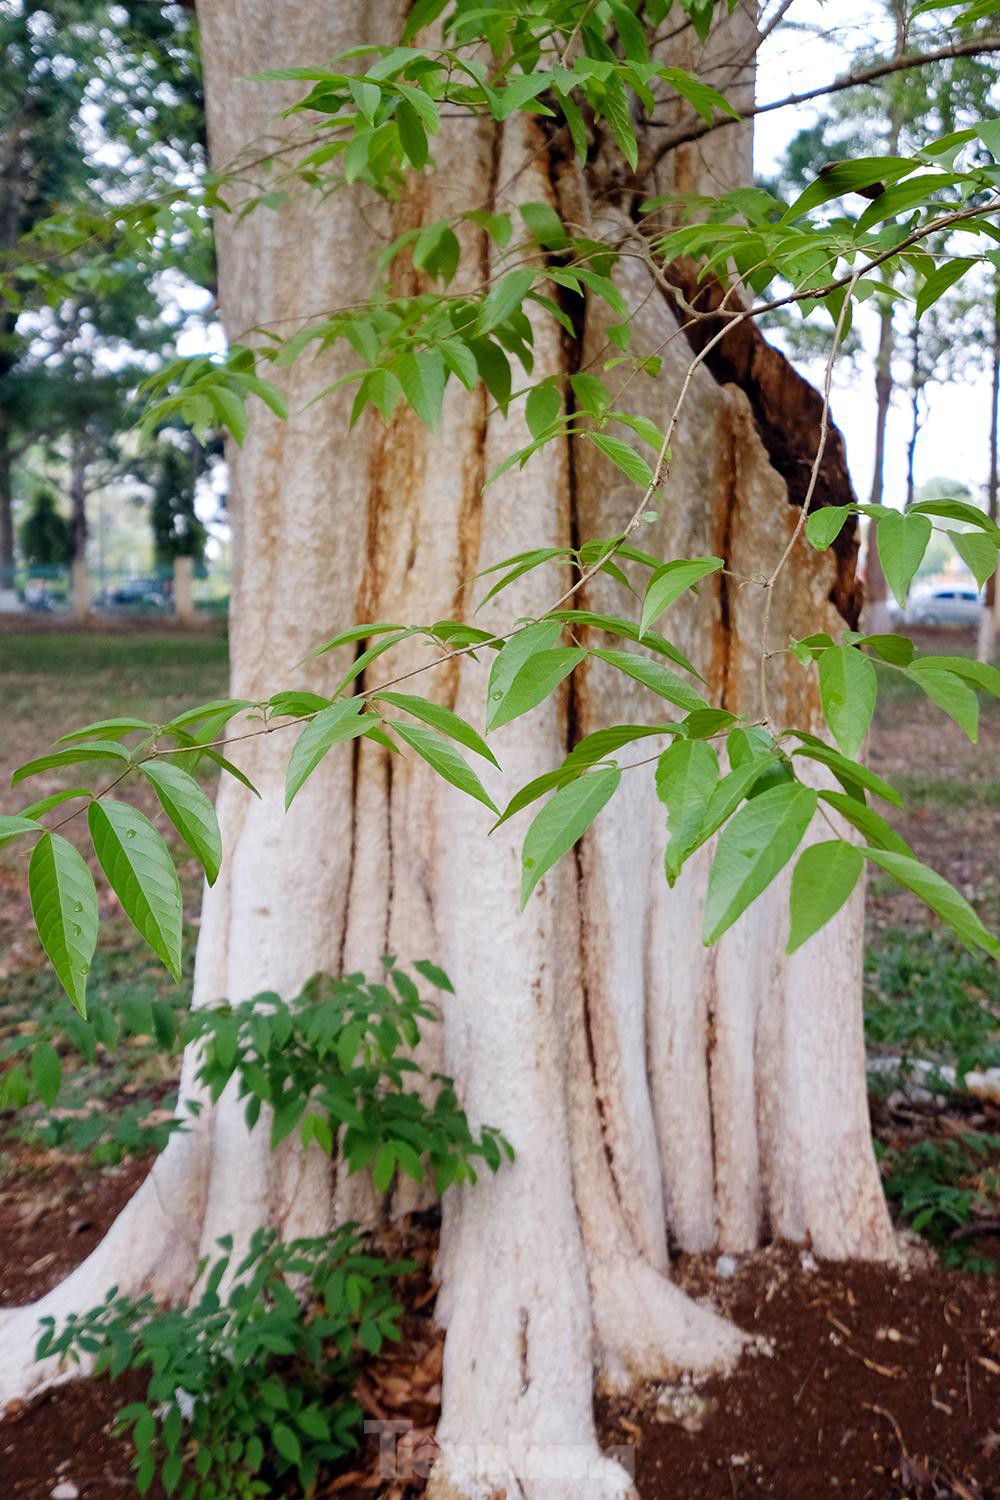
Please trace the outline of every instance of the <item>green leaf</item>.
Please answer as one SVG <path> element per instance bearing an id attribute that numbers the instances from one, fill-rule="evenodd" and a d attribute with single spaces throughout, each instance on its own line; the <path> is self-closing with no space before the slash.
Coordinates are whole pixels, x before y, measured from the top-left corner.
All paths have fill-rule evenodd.
<path id="1" fill-rule="evenodd" d="M 246 434 L 247 423 L 243 396 L 217 381 L 208 387 L 207 394 L 218 418 L 220 426 L 226 427 L 237 446 L 242 446 Z"/>
<path id="2" fill-rule="evenodd" d="M 806 523 L 806 532 L 809 542 L 818 550 L 826 550 L 840 533 L 849 518 L 854 512 L 854 506 L 846 506 L 825 506 L 810 513 Z"/>
<path id="3" fill-rule="evenodd" d="M 877 654 L 882 659 L 896 666 L 907 666 L 914 659 L 914 643 L 907 637 L 895 634 L 871 634 L 862 637 L 854 643 L 858 646 L 866 646 Z"/>
<path id="4" fill-rule="evenodd" d="M 660 663 L 637 653 L 608 650 L 594 650 L 593 655 L 619 669 L 668 701 L 682 708 L 687 712 L 706 707 L 706 702 L 699 694 L 674 673 Z"/>
<path id="5" fill-rule="evenodd" d="M 100 760 L 112 760 L 124 765 L 131 765 L 131 757 L 127 749 L 113 741 L 96 740 L 88 743 L 81 743 L 60 751 L 56 751 L 27 763 L 16 769 L 11 778 L 11 787 L 15 786 L 28 778 L 46 770 Z"/>
<path id="6" fill-rule="evenodd" d="M 314 1440 L 326 1442 L 330 1440 L 330 1427 L 327 1420 L 316 1406 L 310 1406 L 296 1414 L 296 1422 L 301 1431 Z"/>
<path id="7" fill-rule="evenodd" d="M 393 726 L 398 735 L 418 753 L 443 779 L 483 804 L 499 816 L 499 811 L 471 768 L 453 746 L 433 730 L 419 725 L 411 725 L 396 721 Z"/>
<path id="8" fill-rule="evenodd" d="M 538 883 L 552 866 L 576 844 L 617 789 L 621 774 L 617 768 L 609 767 L 588 772 L 556 791 L 532 822 L 527 832 L 522 853 L 521 907 L 522 911 Z"/>
<path id="9" fill-rule="evenodd" d="M 513 565 L 490 589 L 476 607 L 477 612 L 481 609 L 493 598 L 518 578 L 545 562 L 556 558 L 569 559 L 573 555 L 570 548 L 541 548 L 506 560 Z M 484 570 L 476 577 L 496 571 L 497 567 L 505 566 L 504 563 Z"/>
<path id="10" fill-rule="evenodd" d="M 979 705 L 976 695 L 972 688 L 950 671 L 932 665 L 928 667 L 925 660 L 918 659 L 904 670 L 905 675 L 918 684 L 932 701 L 960 726 L 973 743 L 978 737 Z"/>
<path id="11" fill-rule="evenodd" d="M 889 184 L 918 169 L 919 162 L 906 158 L 877 156 L 832 163 L 822 169 L 817 179 L 806 188 L 786 211 L 780 223 L 787 224 L 816 207 L 836 197 L 882 183 Z"/>
<path id="12" fill-rule="evenodd" d="M 88 824 L 98 860 L 123 909 L 141 936 L 161 959 L 177 981 L 181 980 L 182 903 L 178 877 L 168 849 L 158 831 L 144 815 L 131 805 L 110 799 L 92 801 L 88 810 Z"/>
<path id="13" fill-rule="evenodd" d="M 169 729 L 177 728 L 185 729 L 202 720 L 210 719 L 221 726 L 241 711 L 255 706 L 251 700 L 241 699 L 221 699 L 211 701 L 197 706 L 183 712 L 170 721 L 165 727 Z"/>
<path id="14" fill-rule="evenodd" d="M 915 859 L 890 851 L 866 848 L 862 851 L 868 859 L 888 874 L 899 884 L 913 892 L 946 922 L 965 943 L 982 948 L 994 958 L 1000 959 L 1000 942 L 987 931 L 974 910 L 961 894 L 936 872 Z"/>
<path id="15" fill-rule="evenodd" d="M 819 660 L 819 681 L 821 702 L 826 721 L 841 751 L 848 757 L 856 756 L 861 747 L 873 716 L 877 694 L 877 677 L 873 663 L 854 647 L 840 646 L 825 650 Z"/>
<path id="16" fill-rule="evenodd" d="M 851 787 L 864 788 L 899 808 L 903 808 L 903 801 L 899 793 L 890 785 L 864 765 L 847 758 L 819 739 L 802 731 L 790 731 L 803 741 L 801 748 L 792 754 L 805 756 L 827 766 L 842 783 L 849 783 Z"/>
<path id="17" fill-rule="evenodd" d="M 611 397 L 604 380 L 585 371 L 571 375 L 570 382 L 578 409 L 600 421 L 606 414 L 611 402 Z"/>
<path id="18" fill-rule="evenodd" d="M 949 537 L 955 549 L 975 578 L 979 588 L 982 589 L 997 567 L 999 554 L 996 543 L 987 535 L 977 532 L 962 532 L 950 531 Z"/>
<path id="19" fill-rule="evenodd" d="M 300 1440 L 290 1427 L 286 1423 L 276 1422 L 271 1429 L 271 1438 L 278 1453 L 289 1462 L 298 1463 L 302 1455 Z"/>
<path id="20" fill-rule="evenodd" d="M 452 738 L 486 759 L 499 769 L 499 764 L 489 746 L 476 730 L 452 710 L 412 695 L 388 691 L 378 693 L 376 701 L 386 702 L 409 713 L 428 724 L 443 734 Z"/>
<path id="21" fill-rule="evenodd" d="M 680 726 L 682 733 L 690 740 L 706 740 L 716 737 L 736 723 L 737 716 L 724 709 L 705 708 L 694 710 L 685 717 Z"/>
<path id="22" fill-rule="evenodd" d="M 487 729 L 489 726 L 489 709 L 502 701 L 521 666 L 532 654 L 552 647 L 562 634 L 563 626 L 559 621 L 546 619 L 527 626 L 519 630 L 505 643 L 497 654 L 492 664 L 487 686 Z"/>
<path id="23" fill-rule="evenodd" d="M 909 588 L 923 559 L 933 529 L 929 519 L 921 514 L 890 512 L 879 520 L 876 527 L 877 548 L 888 583 L 901 608 L 905 606 Z"/>
<path id="24" fill-rule="evenodd" d="M 446 221 L 442 220 L 423 227 L 412 250 L 412 261 L 415 268 L 440 277 L 446 282 L 452 279 L 460 261 L 460 247 L 458 239 Z"/>
<path id="25" fill-rule="evenodd" d="M 546 72 L 532 72 L 516 76 L 508 86 L 496 93 L 497 102 L 493 112 L 496 119 L 502 121 L 529 102 L 533 100 L 549 86 L 551 81 Z"/>
<path id="26" fill-rule="evenodd" d="M 995 541 L 1000 545 L 1000 528 L 980 509 L 964 501 L 941 499 L 918 502 L 909 507 L 908 514 L 925 514 L 944 519 L 950 519 L 967 523 L 993 536 Z"/>
<path id="27" fill-rule="evenodd" d="M 604 82 L 603 96 L 600 100 L 600 111 L 608 121 L 618 147 L 634 172 L 638 164 L 638 149 L 634 127 L 628 106 L 628 100 L 623 82 L 617 73 L 612 73 Z"/>
<path id="28" fill-rule="evenodd" d="M 525 407 L 525 419 L 533 438 L 537 438 L 547 431 L 562 415 L 562 395 L 558 386 L 551 381 L 546 381 L 532 387 L 527 396 Z"/>
<path id="29" fill-rule="evenodd" d="M 65 991 L 79 1013 L 85 1017 L 87 977 L 96 946 L 98 927 L 98 904 L 96 887 L 87 864 L 72 844 L 58 834 L 45 833 L 33 849 L 29 867 L 29 898 L 40 941 Z"/>
<path id="30" fill-rule="evenodd" d="M 353 644 L 361 640 L 403 630 L 405 626 L 399 624 L 380 622 L 381 623 L 360 624 L 339 633 L 329 640 L 309 653 L 298 665 L 345 645 Z"/>
<path id="31" fill-rule="evenodd" d="M 791 928 L 786 952 L 792 953 L 831 920 L 849 898 L 864 868 L 864 856 L 854 844 L 839 839 L 813 844 L 802 852 L 793 871 L 791 886 Z"/>
<path id="32" fill-rule="evenodd" d="M 921 668 L 934 668 L 949 671 L 981 690 L 1000 698 L 1000 669 L 989 664 L 980 662 L 969 657 L 946 655 L 930 655 L 917 658 Z"/>
<path id="33" fill-rule="evenodd" d="M 384 422 L 388 422 L 399 401 L 403 396 L 403 389 L 396 375 L 390 370 L 380 366 L 368 371 L 359 389 L 356 413 L 352 411 L 352 423 L 360 416 L 365 404 L 369 402 L 374 405 L 382 417 Z"/>
<path id="34" fill-rule="evenodd" d="M 273 718 L 305 718 L 331 706 L 332 700 L 306 690 L 276 692 L 267 702 Z"/>
<path id="35" fill-rule="evenodd" d="M 591 733 L 578 742 L 566 756 L 564 766 L 586 766 L 607 758 L 625 745 L 642 738 L 678 734 L 677 726 L 671 724 L 649 725 L 627 724 L 606 727 Z"/>
<path id="36" fill-rule="evenodd" d="M 287 809 L 302 786 L 319 764 L 332 746 L 364 734 L 370 726 L 369 717 L 361 714 L 362 699 L 350 698 L 336 703 L 319 713 L 308 723 L 295 743 L 288 762 L 285 784 L 285 805 Z"/>
<path id="37" fill-rule="evenodd" d="M 383 1193 L 387 1190 L 395 1173 L 396 1165 L 396 1157 L 393 1142 L 384 1142 L 378 1149 L 372 1171 L 372 1180 L 377 1191 Z"/>
<path id="38" fill-rule="evenodd" d="M 653 481 L 653 472 L 644 458 L 622 440 L 602 434 L 588 432 L 585 437 L 632 481 L 648 489 Z"/>
<path id="39" fill-rule="evenodd" d="M 489 293 L 483 301 L 478 320 L 478 332 L 483 335 L 506 321 L 514 311 L 518 310 L 534 284 L 536 273 L 532 268 L 523 267 L 509 272 Z"/>
<path id="40" fill-rule="evenodd" d="M 34 1086 L 38 1096 L 47 1107 L 51 1108 L 55 1103 L 61 1087 L 62 1072 L 59 1056 L 54 1046 L 44 1039 L 35 1044 L 31 1058 L 31 1073 Z"/>
<path id="41" fill-rule="evenodd" d="M 546 772 L 527 783 L 515 793 L 490 831 L 491 834 L 500 826 L 547 792 L 565 785 L 582 774 L 587 762 L 571 763 L 568 756 L 563 765 Z"/>
<path id="42" fill-rule="evenodd" d="M 640 639 L 639 628 L 635 623 L 620 617 L 607 615 L 585 610 L 557 610 L 549 613 L 545 618 L 573 624 L 588 625 L 622 637 L 657 652 L 698 679 L 702 680 L 697 670 L 687 657 L 674 645 L 656 632 L 648 629 Z"/>
<path id="43" fill-rule="evenodd" d="M 710 871 L 704 918 L 703 939 L 706 945 L 714 943 L 767 887 L 791 858 L 810 824 L 817 805 L 817 792 L 800 784 L 786 783 L 764 792 L 740 808 L 726 825 L 720 835 Z"/>
<path id="44" fill-rule="evenodd" d="M 40 799 L 23 808 L 19 816 L 25 818 L 33 820 L 39 818 L 52 809 L 68 801 L 75 800 L 82 798 L 89 799 L 93 794 L 89 788 L 74 787 L 61 790 Z"/>
<path id="45" fill-rule="evenodd" d="M 479 375 L 502 412 L 506 414 L 511 395 L 512 386 L 510 364 L 507 356 L 497 343 L 490 339 L 478 338 L 468 341 L 476 362 Z"/>
<path id="46" fill-rule="evenodd" d="M 23 834 L 32 834 L 37 835 L 43 831 L 40 824 L 29 817 L 25 816 L 0 814 L 0 848 L 14 838 Z"/>
<path id="47" fill-rule="evenodd" d="M 971 258 L 955 257 L 947 260 L 935 268 L 926 278 L 917 295 L 916 304 L 916 314 L 918 319 L 957 281 L 978 262 Z"/>
<path id="48" fill-rule="evenodd" d="M 205 871 L 209 886 L 213 885 L 218 875 L 222 857 L 221 833 L 213 804 L 194 778 L 178 766 L 162 759 L 152 759 L 140 763 L 140 770 L 153 786 L 161 806 L 188 847 L 200 861 Z"/>
<path id="49" fill-rule="evenodd" d="M 212 762 L 243 785 L 255 796 L 259 798 L 261 794 L 245 774 L 240 769 L 227 759 L 216 749 L 205 749 L 203 753 Z"/>
<path id="50" fill-rule="evenodd" d="M 587 655 L 586 650 L 562 647 L 535 652 L 523 662 L 506 690 L 498 700 L 495 694 L 491 694 L 487 723 L 487 731 L 499 728 L 542 703 Z"/>
<path id="51" fill-rule="evenodd" d="M 429 160 L 429 150 L 426 132 L 417 112 L 409 100 L 400 99 L 395 116 L 402 148 L 409 162 L 419 173 Z"/>
<path id="52" fill-rule="evenodd" d="M 719 762 L 715 750 L 703 740 L 680 740 L 670 746 L 659 759 L 656 775 L 657 794 L 668 810 L 669 841 L 665 855 L 666 874 L 670 886 L 674 884 L 686 858 L 698 842 L 707 804 L 719 781 Z"/>
<path id="53" fill-rule="evenodd" d="M 845 793 L 823 789 L 819 794 L 820 800 L 834 808 L 844 819 L 861 833 L 869 844 L 913 857 L 913 852 L 907 844 L 885 819 L 866 804 Z"/>
<path id="54" fill-rule="evenodd" d="M 734 119 L 739 119 L 738 112 L 723 95 L 714 88 L 680 68 L 664 67 L 659 70 L 660 74 L 669 85 L 698 112 L 706 123 L 711 124 L 716 109 Z"/>
<path id="55" fill-rule="evenodd" d="M 454 993 L 454 988 L 445 971 L 428 960 L 416 960 L 412 966 L 426 979 L 437 988 L 449 993 Z"/>
<path id="56" fill-rule="evenodd" d="M 120 738 L 134 732 L 152 733 L 156 726 L 149 722 L 127 717 L 120 717 L 95 722 L 82 727 L 59 738 L 55 744 L 69 744 L 96 736 L 105 740 Z"/>
<path id="57" fill-rule="evenodd" d="M 519 205 L 519 212 L 528 232 L 536 242 L 547 248 L 559 250 L 566 246 L 569 238 L 560 217 L 553 207 L 546 203 L 538 202 Z"/>
<path id="58" fill-rule="evenodd" d="M 640 627 L 640 638 L 671 603 L 705 577 L 721 570 L 724 566 L 724 560 L 716 557 L 675 560 L 655 570 L 649 581 L 643 605 Z"/>
<path id="59" fill-rule="evenodd" d="M 441 413 L 446 377 L 443 357 L 438 349 L 427 349 L 415 353 L 407 353 L 401 356 L 395 366 L 395 373 L 402 387 L 405 398 L 420 419 L 433 431 L 436 427 Z"/>

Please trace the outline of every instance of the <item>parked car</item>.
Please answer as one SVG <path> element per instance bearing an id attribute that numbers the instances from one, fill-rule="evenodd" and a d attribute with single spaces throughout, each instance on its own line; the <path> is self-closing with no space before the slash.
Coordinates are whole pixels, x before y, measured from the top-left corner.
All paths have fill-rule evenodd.
<path id="1" fill-rule="evenodd" d="M 94 605 L 97 609 L 145 611 L 166 609 L 170 607 L 169 595 L 163 584 L 156 579 L 141 578 L 127 580 L 115 587 L 104 591 L 95 598 Z"/>
<path id="2" fill-rule="evenodd" d="M 982 606 L 980 597 L 974 588 L 958 586 L 938 587 L 927 593 L 909 598 L 905 618 L 907 624 L 929 627 L 948 625 L 966 627 L 976 627 L 979 622 Z"/>

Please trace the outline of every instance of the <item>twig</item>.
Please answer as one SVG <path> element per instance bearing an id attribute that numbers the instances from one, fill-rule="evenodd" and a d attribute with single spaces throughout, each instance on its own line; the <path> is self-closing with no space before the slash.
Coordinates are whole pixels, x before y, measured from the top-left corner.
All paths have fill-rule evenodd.
<path id="1" fill-rule="evenodd" d="M 884 1418 L 891 1424 L 900 1447 L 901 1453 L 904 1457 L 908 1457 L 908 1452 L 899 1423 L 892 1413 L 880 1405 L 862 1402 L 864 1408 Z"/>
<path id="2" fill-rule="evenodd" d="M 944 60 L 1000 51 L 1000 37 L 994 38 L 978 38 L 952 44 L 923 54 L 907 54 L 856 72 L 843 75 L 823 85 L 737 111 L 735 116 L 727 115 L 709 122 L 701 120 L 675 130 L 658 144 L 654 160 L 655 166 L 671 149 L 700 139 L 716 130 L 744 122 L 759 115 L 794 106 L 854 87 L 873 82 L 897 72 L 931 64 Z M 645 122 L 648 127 L 667 128 L 671 122 L 654 120 Z"/>
<path id="3" fill-rule="evenodd" d="M 819 1361 L 820 1356 L 818 1354 L 810 1365 L 798 1389 L 793 1398 L 792 1404 L 796 1408 L 803 1395 L 810 1378 Z"/>
<path id="4" fill-rule="evenodd" d="M 583 26 L 596 6 L 598 0 L 590 0 L 581 13 L 568 38 L 559 60 L 561 67 L 566 68 L 570 65 L 570 54 Z"/>
<path id="5" fill-rule="evenodd" d="M 843 299 L 825 372 L 819 440 L 807 488 L 795 526 L 788 542 L 766 584 L 760 643 L 760 680 L 761 714 L 766 723 L 769 717 L 767 697 L 766 672 L 768 656 L 768 638 L 775 583 L 783 570 L 805 527 L 818 480 L 829 435 L 829 418 L 834 368 L 842 337 L 847 314 L 855 286 L 862 273 L 859 268 L 849 283 Z"/>

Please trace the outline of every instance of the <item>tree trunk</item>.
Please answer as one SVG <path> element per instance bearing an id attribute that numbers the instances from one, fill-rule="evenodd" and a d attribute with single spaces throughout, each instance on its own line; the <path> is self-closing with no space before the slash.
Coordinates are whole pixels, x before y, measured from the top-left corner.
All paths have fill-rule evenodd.
<path id="1" fill-rule="evenodd" d="M 71 450 L 69 494 L 71 509 L 71 555 L 73 559 L 85 559 L 89 532 L 86 503 L 87 499 L 87 470 L 91 459 L 85 439 L 75 439 Z"/>
<path id="2" fill-rule="evenodd" d="M 580 1493 L 578 1464 L 597 1464 L 593 1496 L 630 1494 L 627 1476 L 598 1457 L 591 1406 L 594 1370 L 610 1385 L 730 1367 L 744 1336 L 670 1284 L 668 1247 L 748 1251 L 772 1235 L 811 1243 L 821 1256 L 890 1257 L 894 1245 L 869 1138 L 861 1018 L 861 895 L 794 958 L 784 958 L 788 881 L 782 881 L 707 955 L 698 938 L 708 855 L 669 892 L 663 877 L 664 818 L 648 772 L 633 773 L 576 858 L 562 861 L 518 917 L 521 825 L 508 823 L 487 842 L 487 815 L 413 761 L 365 741 L 327 757 L 285 816 L 281 791 L 287 748 L 278 734 L 245 742 L 241 762 L 265 795 L 258 803 L 227 782 L 220 799 L 227 864 L 204 904 L 194 1003 L 276 989 L 290 996 L 313 970 L 371 969 L 385 951 L 441 962 L 456 984 L 444 1020 L 444 1060 L 473 1122 L 500 1125 L 517 1149 L 516 1164 L 445 1201 L 439 1312 L 448 1330 L 436 1496 L 569 1500 Z M 235 550 L 231 634 L 233 692 L 266 696 L 313 644 L 354 621 L 472 615 L 467 581 L 480 568 L 522 548 L 614 535 L 634 507 L 634 491 L 591 447 L 554 444 L 483 492 L 484 479 L 526 435 L 518 403 L 504 421 L 482 393 L 449 388 L 440 429 L 432 437 L 409 412 L 348 431 L 350 393 L 305 407 L 352 362 L 337 352 L 287 371 L 288 424 L 257 411 L 244 448 L 231 454 Z M 449 122 L 434 147 L 438 168 L 395 207 L 345 193 L 219 220 L 220 290 L 227 328 L 296 327 L 309 316 L 360 300 L 369 289 L 371 255 L 404 227 L 470 208 L 548 201 L 577 223 L 590 221 L 598 161 L 583 175 L 525 118 Z M 105 1244 L 59 1291 L 3 1329 L 5 1350 L 39 1313 L 97 1301 L 109 1282 L 183 1296 L 203 1252 L 224 1232 L 244 1241 L 261 1221 L 309 1234 L 359 1210 L 359 1184 L 339 1180 L 317 1148 L 269 1153 L 265 1129 L 248 1135 L 230 1098 L 170 1144 Z M 663 518 L 643 541 L 666 557 L 719 552 L 744 577 L 774 564 L 799 515 L 759 401 L 700 367 L 681 420 Z M 214 161 L 270 133 L 287 89 L 235 80 L 399 34 L 400 0 L 288 0 L 280 7 L 216 0 L 200 6 Z M 736 589 L 722 576 L 672 618 L 673 633 L 728 709 L 757 713 L 761 591 Z M 642 688 L 594 664 L 570 692 L 496 735 L 506 793 L 561 760 L 570 736 L 651 713 Z M 665 295 L 635 259 L 622 261 L 618 284 L 634 311 L 636 349 L 663 355 L 661 378 L 630 389 L 630 406 L 664 422 L 692 357 Z M 773 602 L 772 643 L 845 624 L 835 608 L 854 558 L 801 547 Z M 604 313 L 589 305 L 573 341 L 535 306 L 535 378 L 572 372 L 604 347 Z M 749 130 L 733 130 L 686 153 L 677 171 L 711 192 L 750 179 Z M 550 607 L 563 575 L 536 570 L 475 617 L 491 629 Z M 474 722 L 482 719 L 484 667 L 465 657 L 422 681 Z M 767 368 L 811 417 L 787 471 L 807 470 L 818 438 L 819 399 L 755 345 L 746 370 Z M 815 691 L 804 674 L 773 672 L 774 720 L 818 727 Z M 0 1362 L 3 1395 L 52 1375 L 8 1353 Z M 296 676 L 299 685 L 329 692 L 345 662 L 331 653 Z M 489 245 L 466 226 L 469 285 L 489 271 Z M 427 660 L 426 647 L 407 642 L 377 681 Z M 753 36 L 742 10 L 723 28 L 730 46 Z M 585 603 L 609 603 L 598 579 Z"/>
<path id="3" fill-rule="evenodd" d="M 13 516 L 12 466 L 7 440 L 6 424 L 0 413 L 0 591 L 13 588 L 15 559 L 15 544 Z"/>
<path id="4" fill-rule="evenodd" d="M 920 367 L 920 331 L 919 324 L 915 319 L 913 327 L 912 339 L 910 400 L 911 410 L 911 428 L 907 448 L 907 474 L 905 508 L 910 509 L 915 498 L 915 457 L 921 429 L 921 419 L 920 402 L 925 380 Z"/>
<path id="5" fill-rule="evenodd" d="M 879 317 L 880 321 L 875 381 L 876 407 L 875 443 L 872 478 L 868 503 L 875 506 L 883 504 L 887 424 L 894 387 L 892 364 L 894 348 L 893 303 L 887 296 L 880 305 Z M 892 627 L 888 610 L 888 588 L 877 545 L 877 523 L 873 518 L 869 523 L 865 556 L 865 628 L 872 633 L 886 632 Z M 903 118 L 898 90 L 890 79 L 890 102 L 886 152 L 890 157 L 898 154 Z M 895 23 L 894 57 L 904 56 L 907 46 L 907 0 L 891 0 Z"/>
<path id="6" fill-rule="evenodd" d="M 990 519 L 996 521 L 998 514 L 998 494 L 1000 490 L 1000 276 L 994 285 L 993 317 L 991 426 L 990 431 L 988 492 L 988 512 Z M 981 613 L 977 644 L 977 659 L 983 662 L 991 662 L 994 654 L 1000 607 L 1000 593 L 997 589 L 997 577 L 995 572 L 987 582 L 984 606 Z"/>

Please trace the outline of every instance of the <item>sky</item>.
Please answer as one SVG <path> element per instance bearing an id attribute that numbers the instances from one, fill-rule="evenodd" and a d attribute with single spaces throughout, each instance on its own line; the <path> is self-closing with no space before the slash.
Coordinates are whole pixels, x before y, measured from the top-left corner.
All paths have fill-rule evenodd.
<path id="1" fill-rule="evenodd" d="M 797 0 L 760 52 L 757 95 L 760 102 L 800 92 L 833 79 L 848 70 L 851 53 L 887 33 L 882 6 L 870 0 Z M 916 486 L 943 476 L 963 482 L 978 496 L 983 490 L 987 479 L 991 392 L 991 376 L 985 370 L 947 384 L 932 382 L 928 388 L 927 415 L 917 451 Z M 836 376 L 832 413 L 847 437 L 847 453 L 854 486 L 861 499 L 867 499 L 871 480 L 875 423 L 873 363 L 870 357 L 842 365 Z M 817 119 L 816 108 L 800 105 L 758 117 L 755 123 L 755 165 L 760 174 L 771 173 L 793 135 Z M 907 393 L 900 392 L 893 404 L 887 430 L 886 503 L 902 506 L 905 495 L 906 453 L 910 422 Z M 868 351 L 875 349 L 874 316 L 862 314 L 858 321 Z M 799 364 L 803 371 L 819 383 L 823 374 L 823 364 Z M 793 22 L 823 28 L 825 40 L 811 30 L 799 30 Z"/>

